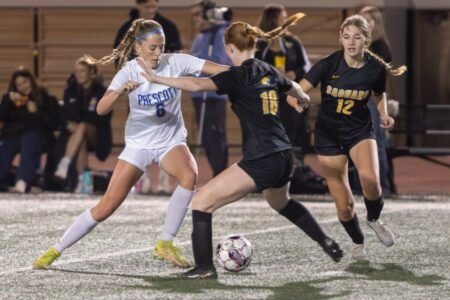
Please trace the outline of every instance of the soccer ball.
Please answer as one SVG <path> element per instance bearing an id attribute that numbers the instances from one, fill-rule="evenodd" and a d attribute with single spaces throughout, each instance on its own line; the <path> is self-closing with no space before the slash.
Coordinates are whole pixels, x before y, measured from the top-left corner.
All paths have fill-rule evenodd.
<path id="1" fill-rule="evenodd" d="M 251 261 L 253 252 L 253 248 L 251 244 L 244 236 L 240 235 L 230 235 L 218 244 L 216 250 L 216 258 L 219 265 L 228 271 L 234 272 L 238 272 L 248 267 Z"/>

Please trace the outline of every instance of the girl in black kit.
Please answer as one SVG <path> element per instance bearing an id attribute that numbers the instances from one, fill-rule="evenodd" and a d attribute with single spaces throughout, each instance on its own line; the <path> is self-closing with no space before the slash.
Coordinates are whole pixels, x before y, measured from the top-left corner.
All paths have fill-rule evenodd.
<path id="1" fill-rule="evenodd" d="M 191 278 L 216 278 L 217 274 L 213 264 L 212 229 L 212 213 L 219 208 L 242 198 L 252 191 L 261 191 L 271 207 L 295 224 L 320 245 L 333 260 L 339 261 L 343 254 L 337 243 L 326 235 L 314 218 L 302 204 L 289 198 L 288 191 L 290 176 L 293 165 L 293 158 L 290 143 L 279 117 L 280 96 L 284 93 L 296 98 L 289 98 L 289 104 L 300 112 L 303 106 L 309 104 L 309 98 L 296 83 L 288 79 L 276 69 L 268 64 L 254 58 L 255 44 L 256 37 L 275 38 L 288 26 L 293 24 L 304 15 L 300 13 L 290 17 L 284 25 L 268 33 L 242 22 L 235 22 L 227 29 L 224 36 L 226 51 L 235 66 L 226 71 L 209 78 L 171 78 L 156 76 L 148 64 L 141 60 L 140 64 L 145 71 L 145 75 L 149 81 L 191 91 L 214 90 L 228 95 L 232 103 L 232 108 L 240 120 L 243 139 L 243 160 L 231 166 L 210 181 L 194 195 L 192 204 L 193 230 L 192 237 L 193 249 L 196 267 L 180 276 Z"/>
<path id="2" fill-rule="evenodd" d="M 366 20 L 361 15 L 354 15 L 346 19 L 341 26 L 340 33 L 340 39 L 343 49 L 334 53 L 318 62 L 306 75 L 300 84 L 303 90 L 307 92 L 320 83 L 322 102 L 315 129 L 315 148 L 332 196 L 335 200 L 338 217 L 354 244 L 352 255 L 354 259 L 359 260 L 365 259 L 364 237 L 361 231 L 357 216 L 354 210 L 354 200 L 349 186 L 347 174 L 349 157 L 353 161 L 358 171 L 363 191 L 367 214 L 368 225 L 374 230 L 377 236 L 384 245 L 390 248 L 394 243 L 394 237 L 391 231 L 379 219 L 383 204 L 379 175 L 377 148 L 370 113 L 367 107 L 367 103 L 372 93 L 380 115 L 380 123 L 383 128 L 389 128 L 394 125 L 394 121 L 387 113 L 385 87 L 386 70 L 395 75 L 400 75 L 407 70 L 404 66 L 394 70 L 391 66 L 367 49 L 371 37 Z"/>

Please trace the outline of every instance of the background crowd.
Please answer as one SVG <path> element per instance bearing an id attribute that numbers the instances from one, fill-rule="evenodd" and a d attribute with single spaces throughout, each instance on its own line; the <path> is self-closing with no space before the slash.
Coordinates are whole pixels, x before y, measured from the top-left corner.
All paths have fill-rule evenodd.
<path id="1" fill-rule="evenodd" d="M 43 86 L 30 70 L 19 67 L 11 76 L 9 87 L 1 99 L 0 110 L 0 191 L 7 192 L 28 193 L 34 186 L 40 189 L 92 194 L 95 171 L 90 169 L 88 163 L 89 152 L 93 152 L 99 161 L 107 160 L 113 146 L 111 122 L 112 113 L 100 117 L 96 112 L 97 104 L 105 92 L 105 84 L 96 66 L 90 64 L 81 56 L 74 63 L 73 72 L 69 74 L 63 95 L 54 95 Z M 111 47 L 116 48 L 134 20 L 142 18 L 156 21 L 161 24 L 166 36 L 165 52 L 186 52 L 198 57 L 222 64 L 231 64 L 224 50 L 223 35 L 232 18 L 232 10 L 227 8 L 222 14 L 214 14 L 216 3 L 209 1 L 195 1 L 191 7 L 193 27 L 198 33 L 193 42 L 192 49 L 183 49 L 177 25 L 158 11 L 159 0 L 136 0 L 136 6 L 130 10 L 129 17 L 118 30 Z M 197 145 L 203 148 L 214 177 L 228 167 L 229 161 L 226 127 L 227 97 L 213 92 L 204 92 L 191 94 L 197 122 Z M 300 115 L 286 104 L 280 107 L 281 116 L 295 153 L 295 169 L 290 192 L 327 192 L 326 182 L 304 163 L 304 154 L 312 151 L 310 135 L 313 129 L 308 127 L 308 110 Z M 262 39 L 258 41 L 256 57 L 273 65 L 291 79 L 299 82 L 311 66 L 307 51 L 299 38 L 286 29 L 282 36 L 270 41 Z M 374 37 L 369 48 L 389 62 L 391 58 L 389 43 L 385 37 L 380 10 L 374 7 L 365 7 L 359 11 L 368 21 Z M 379 126 L 379 118 L 373 106 L 371 110 L 377 134 L 383 192 L 386 196 L 393 191 L 391 164 L 386 154 L 386 134 Z M 284 23 L 287 16 L 286 9 L 281 5 L 270 4 L 262 9 L 258 26 L 268 32 Z M 150 175 L 147 171 L 135 187 L 138 192 L 150 192 Z M 160 190 L 170 193 L 169 177 L 160 171 Z M 351 171 L 350 176 L 354 192 L 360 191 L 357 174 Z"/>

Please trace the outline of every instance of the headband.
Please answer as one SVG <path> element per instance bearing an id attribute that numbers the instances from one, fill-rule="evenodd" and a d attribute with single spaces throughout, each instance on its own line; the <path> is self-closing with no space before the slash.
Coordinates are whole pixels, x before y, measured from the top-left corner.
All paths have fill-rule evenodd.
<path id="1" fill-rule="evenodd" d="M 151 35 L 159 34 L 164 35 L 164 33 L 162 29 L 158 28 L 155 29 L 150 31 L 135 38 L 135 41 L 140 41 L 146 38 Z"/>

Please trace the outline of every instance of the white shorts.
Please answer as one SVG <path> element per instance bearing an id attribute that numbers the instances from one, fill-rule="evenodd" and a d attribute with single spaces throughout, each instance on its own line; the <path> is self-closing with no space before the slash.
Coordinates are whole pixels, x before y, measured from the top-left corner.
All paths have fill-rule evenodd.
<path id="1" fill-rule="evenodd" d="M 125 161 L 137 167 L 145 172 L 148 166 L 154 163 L 160 163 L 164 156 L 172 149 L 177 146 L 182 145 L 187 146 L 186 142 L 182 141 L 165 147 L 148 149 L 139 149 L 127 147 L 126 146 L 119 156 L 118 159 Z"/>

